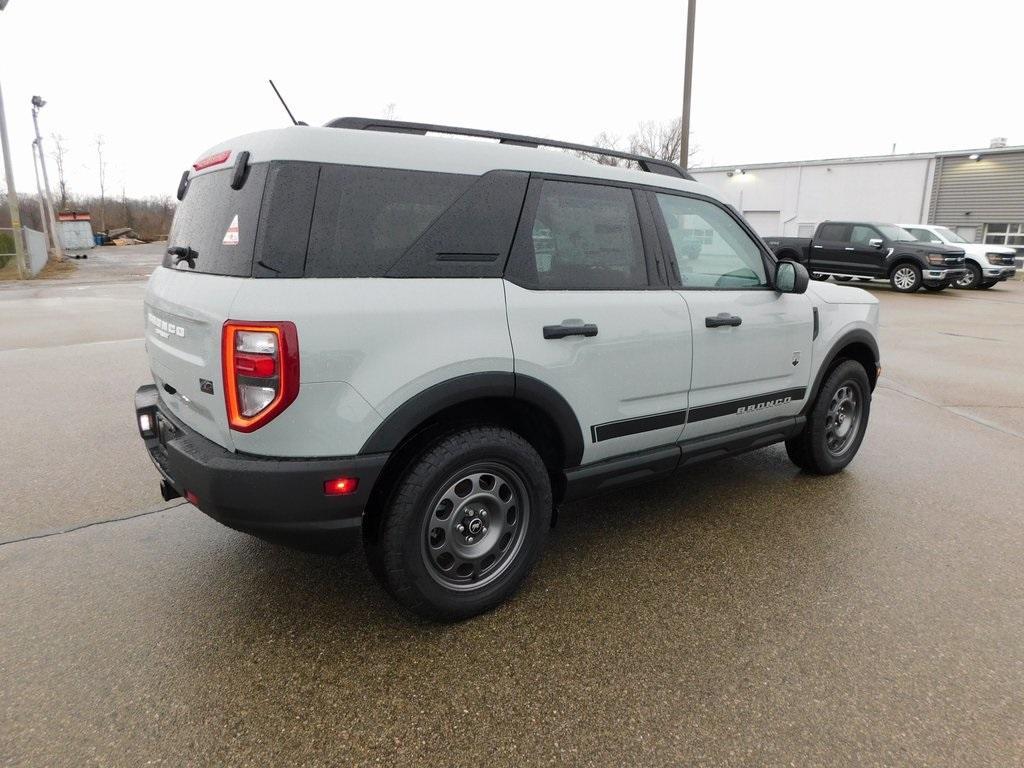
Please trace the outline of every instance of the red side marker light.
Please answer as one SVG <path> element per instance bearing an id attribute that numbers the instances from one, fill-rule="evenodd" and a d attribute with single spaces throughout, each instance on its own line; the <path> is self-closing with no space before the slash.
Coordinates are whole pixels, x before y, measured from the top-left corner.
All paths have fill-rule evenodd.
<path id="1" fill-rule="evenodd" d="M 186 490 L 185 495 L 186 501 L 194 506 L 198 506 L 199 502 L 198 496 L 194 492 L 190 490 Z"/>
<path id="2" fill-rule="evenodd" d="M 199 171 L 212 166 L 226 162 L 230 156 L 230 150 L 226 150 L 219 153 L 214 154 L 201 159 L 195 163 L 192 166 L 195 171 Z"/>
<path id="3" fill-rule="evenodd" d="M 329 480 L 324 482 L 324 490 L 325 494 L 330 496 L 345 495 L 352 493 L 358 488 L 358 478 L 340 477 Z"/>

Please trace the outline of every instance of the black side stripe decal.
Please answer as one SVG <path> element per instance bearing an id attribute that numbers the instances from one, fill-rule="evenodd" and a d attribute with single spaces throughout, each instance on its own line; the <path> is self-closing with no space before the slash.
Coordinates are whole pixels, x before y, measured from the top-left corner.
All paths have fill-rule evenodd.
<path id="1" fill-rule="evenodd" d="M 806 393 L 806 388 L 796 388 L 698 407 L 690 409 L 688 418 L 686 409 L 591 426 L 592 441 L 597 442 L 655 430 L 744 412 L 748 410 L 752 412 L 767 409 L 796 400 L 804 400 Z"/>
<path id="2" fill-rule="evenodd" d="M 592 441 L 596 442 L 669 427 L 683 425 L 686 420 L 686 410 L 681 410 L 669 412 L 591 426 Z"/>
<path id="3" fill-rule="evenodd" d="M 804 400 L 806 390 L 802 388 L 793 389 L 769 393 L 752 397 L 729 401 L 692 408 L 689 413 L 688 422 L 695 422 L 738 413 L 741 409 L 760 410 L 773 407 L 794 400 Z"/>

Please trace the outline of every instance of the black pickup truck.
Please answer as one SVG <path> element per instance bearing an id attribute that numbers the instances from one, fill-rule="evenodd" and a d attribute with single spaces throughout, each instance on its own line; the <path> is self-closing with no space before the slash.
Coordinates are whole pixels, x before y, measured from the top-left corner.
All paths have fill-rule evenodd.
<path id="1" fill-rule="evenodd" d="M 953 246 L 919 242 L 907 231 L 895 225 L 866 222 L 825 221 L 819 224 L 813 238 L 769 237 L 764 239 L 778 257 L 803 263 L 814 279 L 826 280 L 831 276 L 840 281 L 882 279 L 888 279 L 896 291 L 912 293 L 922 287 L 932 291 L 939 291 L 952 285 L 966 273 L 964 249 Z"/>

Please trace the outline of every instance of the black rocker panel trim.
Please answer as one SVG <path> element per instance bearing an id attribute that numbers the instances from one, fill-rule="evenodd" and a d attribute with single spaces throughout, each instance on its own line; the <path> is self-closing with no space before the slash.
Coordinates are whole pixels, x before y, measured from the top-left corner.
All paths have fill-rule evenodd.
<path id="1" fill-rule="evenodd" d="M 761 410 L 780 400 L 802 400 L 806 394 L 805 388 L 794 388 L 755 396 L 702 406 L 690 409 L 687 417 L 687 410 L 679 410 L 596 425 L 591 427 L 592 443 L 669 427 L 735 414 L 742 408 L 751 408 Z"/>

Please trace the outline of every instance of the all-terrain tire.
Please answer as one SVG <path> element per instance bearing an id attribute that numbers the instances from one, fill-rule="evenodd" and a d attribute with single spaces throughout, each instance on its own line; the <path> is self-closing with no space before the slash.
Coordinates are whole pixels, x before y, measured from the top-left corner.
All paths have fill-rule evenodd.
<path id="1" fill-rule="evenodd" d="M 536 450 L 518 434 L 502 427 L 481 425 L 446 434 L 428 445 L 408 466 L 397 482 L 385 507 L 376 542 L 366 548 L 367 558 L 378 560 L 370 566 L 388 592 L 407 609 L 433 620 L 459 620 L 490 610 L 513 595 L 539 559 L 552 517 L 552 490 L 547 468 Z M 481 511 L 486 512 L 483 533 L 456 532 L 457 525 L 481 527 Z"/>
<path id="2" fill-rule="evenodd" d="M 833 369 L 821 386 L 803 429 L 800 434 L 786 442 L 787 453 L 795 465 L 810 473 L 824 475 L 836 473 L 849 464 L 858 451 L 865 433 L 870 413 L 871 391 L 867 373 L 859 362 L 845 359 Z"/>

